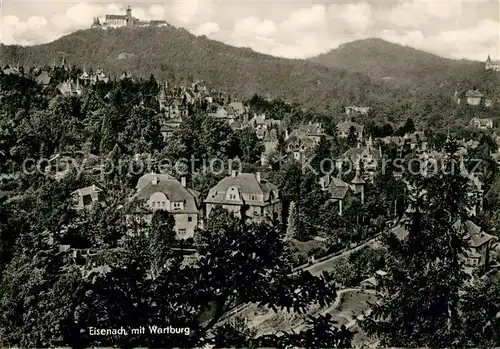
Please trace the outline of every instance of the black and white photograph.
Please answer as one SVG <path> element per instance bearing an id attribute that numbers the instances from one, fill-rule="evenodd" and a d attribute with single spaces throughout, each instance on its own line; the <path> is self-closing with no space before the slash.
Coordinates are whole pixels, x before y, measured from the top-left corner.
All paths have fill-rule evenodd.
<path id="1" fill-rule="evenodd" d="M 379 348 L 500 348 L 500 0 L 85 0 L 0 0 L 0 348 L 308 348 Z"/>

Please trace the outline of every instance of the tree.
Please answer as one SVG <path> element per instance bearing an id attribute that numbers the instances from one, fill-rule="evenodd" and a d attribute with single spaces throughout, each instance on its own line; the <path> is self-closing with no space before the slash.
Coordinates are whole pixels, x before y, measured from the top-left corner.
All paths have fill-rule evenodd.
<path id="1" fill-rule="evenodd" d="M 237 133 L 238 138 L 241 157 L 242 161 L 249 163 L 254 163 L 260 160 L 261 155 L 264 151 L 265 147 L 262 141 L 258 139 L 254 131 L 249 128 L 245 128 Z"/>
<path id="2" fill-rule="evenodd" d="M 371 335 L 376 335 L 384 345 L 395 346 L 422 346 L 441 347 L 459 344 L 460 336 L 459 296 L 464 287 L 466 280 L 461 257 L 467 246 L 462 227 L 467 215 L 466 179 L 451 168 L 458 163 L 456 142 L 451 141 L 446 144 L 446 155 L 443 164 L 445 170 L 428 177 L 410 176 L 409 181 L 412 187 L 409 199 L 410 207 L 403 222 L 403 228 L 407 228 L 408 236 L 401 241 L 392 234 L 387 235 L 384 243 L 388 250 L 388 275 L 379 288 L 381 300 L 372 306 L 372 312 L 360 325 Z"/>
<path id="3" fill-rule="evenodd" d="M 280 232 L 268 224 L 246 224 L 224 210 L 215 210 L 201 233 L 201 242 L 198 252 L 201 258 L 195 266 L 183 265 L 181 256 L 169 254 L 169 238 L 172 234 L 172 216 L 160 212 L 153 218 L 149 236 L 134 230 L 125 218 L 134 211 L 128 206 L 118 210 L 115 204 L 84 213 L 71 219 L 52 223 L 53 242 L 48 234 L 28 231 L 21 241 L 24 248 L 17 252 L 5 271 L 2 281 L 3 291 L 0 295 L 0 343 L 5 346 L 17 345 L 42 347 L 51 346 L 99 346 L 113 344 L 121 346 L 148 346 L 195 347 L 205 338 L 210 338 L 215 325 L 233 304 L 254 302 L 271 307 L 304 312 L 311 304 L 328 305 L 336 296 L 327 275 L 317 278 L 306 272 L 292 275 L 292 268 L 282 242 Z M 190 336 L 146 336 L 129 332 L 127 336 L 119 335 L 93 336 L 83 328 L 137 328 L 151 323 L 191 328 Z M 59 252 L 59 245 L 69 232 L 87 240 L 92 252 L 84 255 L 86 263 L 77 266 L 71 257 L 73 253 Z M 218 336 L 219 344 L 245 346 L 246 336 L 226 334 Z M 114 230 L 122 237 L 110 237 L 103 227 Z M 81 251 L 78 244 L 72 239 L 75 252 Z M 208 321 L 200 320 L 204 313 L 208 315 Z"/>
<path id="4" fill-rule="evenodd" d="M 353 126 L 352 125 L 349 129 L 348 134 L 346 141 L 348 146 L 351 147 L 353 147 L 357 145 L 358 139 L 355 127 Z"/>
<path id="5" fill-rule="evenodd" d="M 403 126 L 396 131 L 396 135 L 400 136 L 404 136 L 406 134 L 410 134 L 414 132 L 415 132 L 415 126 L 413 121 L 412 118 L 408 118 Z"/>
<path id="6" fill-rule="evenodd" d="M 118 140 L 118 134 L 119 130 L 118 125 L 118 116 L 115 110 L 103 110 L 101 116 L 102 114 L 102 121 L 100 133 L 101 133 L 100 143 L 99 150 L 100 154 L 108 154 L 113 148 L 116 144 Z"/>
<path id="7" fill-rule="evenodd" d="M 158 210 L 153 214 L 151 228 L 151 235 L 149 238 L 152 259 L 152 273 L 154 278 L 157 275 L 165 265 L 171 255 L 171 248 L 175 245 L 176 233 L 174 229 L 175 225 L 175 219 L 173 215 L 167 211 L 162 210 Z"/>
<path id="8" fill-rule="evenodd" d="M 485 280 L 479 280 L 477 283 L 466 288 L 465 293 L 461 300 L 461 310 L 464 317 L 463 326 L 463 335 L 464 346 L 473 347 L 498 347 L 500 344 L 500 335 L 497 329 L 500 327 L 500 282 L 498 278 L 488 278 Z"/>
<path id="9" fill-rule="evenodd" d="M 163 143 L 163 139 L 160 130 L 161 126 L 159 117 L 155 111 L 151 109 L 143 107 L 134 107 L 130 114 L 123 132 L 120 133 L 119 138 L 121 144 L 125 145 L 131 155 L 152 152 L 161 150 Z"/>
<path id="10" fill-rule="evenodd" d="M 315 348 L 352 348 L 351 343 L 354 336 L 355 332 L 352 332 L 343 325 L 336 327 L 337 322 L 333 320 L 330 314 L 313 317 L 309 317 L 306 322 L 309 327 L 307 330 L 299 333 L 284 333 L 283 337 L 265 336 L 256 339 L 256 341 L 260 347 L 297 347 L 314 349 Z"/>
<path id="11" fill-rule="evenodd" d="M 284 241 L 289 241 L 294 238 L 296 233 L 298 220 L 294 202 L 291 202 L 289 208 L 288 218 L 287 223 L 287 228 L 286 233 L 284 239 Z"/>
<path id="12" fill-rule="evenodd" d="M 312 162 L 311 160 L 311 165 L 320 177 L 333 172 L 334 166 L 330 151 L 331 147 L 329 140 L 324 137 L 322 137 L 318 145 L 315 148 Z"/>

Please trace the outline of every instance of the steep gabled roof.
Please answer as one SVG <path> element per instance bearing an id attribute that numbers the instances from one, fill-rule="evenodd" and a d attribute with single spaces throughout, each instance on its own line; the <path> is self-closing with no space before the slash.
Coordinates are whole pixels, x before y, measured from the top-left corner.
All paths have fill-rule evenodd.
<path id="1" fill-rule="evenodd" d="M 185 202 L 184 209 L 176 212 L 183 213 L 198 213 L 197 204 L 197 199 L 199 195 L 197 191 L 186 188 L 175 178 L 166 174 L 146 174 L 140 178 L 136 186 L 137 192 L 133 197 L 142 200 L 148 200 L 153 194 L 158 192 L 162 193 L 172 202 Z M 156 184 L 152 181 L 156 178 Z"/>
<path id="2" fill-rule="evenodd" d="M 94 185 L 90 186 L 78 189 L 72 192 L 72 194 L 77 194 L 81 196 L 85 196 L 94 194 L 98 194 L 102 192 L 102 189 L 101 189 Z"/>
<path id="3" fill-rule="evenodd" d="M 306 136 L 319 136 L 324 135 L 323 129 L 321 124 L 319 123 L 311 123 L 309 124 L 301 125 L 295 130 L 291 133 L 291 135 L 295 135 L 299 137 Z"/>
<path id="4" fill-rule="evenodd" d="M 240 193 L 244 195 L 263 195 L 264 201 L 260 202 L 251 202 L 256 205 L 261 204 L 270 199 L 270 195 L 271 191 L 277 191 L 278 189 L 275 185 L 263 179 L 259 182 L 256 175 L 252 173 L 238 173 L 235 177 L 229 176 L 219 181 L 217 185 L 210 189 L 209 193 L 205 201 L 211 203 L 224 203 L 226 200 L 226 191 L 232 187 L 237 187 Z"/>
<path id="5" fill-rule="evenodd" d="M 328 191 L 331 195 L 333 199 L 337 199 L 341 200 L 344 199 L 349 189 L 349 185 L 340 179 L 335 177 L 332 177 L 330 183 L 328 187 Z"/>

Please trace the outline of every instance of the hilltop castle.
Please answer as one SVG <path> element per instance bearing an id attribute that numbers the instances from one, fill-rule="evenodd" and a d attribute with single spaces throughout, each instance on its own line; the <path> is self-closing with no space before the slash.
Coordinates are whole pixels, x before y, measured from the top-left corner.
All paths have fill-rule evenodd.
<path id="1" fill-rule="evenodd" d="M 126 27 L 130 28 L 152 26 L 166 26 L 167 22 L 163 20 L 149 21 L 142 21 L 132 16 L 132 11 L 129 6 L 126 11 L 125 15 L 106 14 L 105 18 L 105 22 L 101 24 L 99 17 L 95 17 L 91 28 L 97 28 L 102 29 L 113 28 Z"/>
<path id="2" fill-rule="evenodd" d="M 500 61 L 492 61 L 489 55 L 488 56 L 486 62 L 485 69 L 488 70 L 500 71 Z"/>

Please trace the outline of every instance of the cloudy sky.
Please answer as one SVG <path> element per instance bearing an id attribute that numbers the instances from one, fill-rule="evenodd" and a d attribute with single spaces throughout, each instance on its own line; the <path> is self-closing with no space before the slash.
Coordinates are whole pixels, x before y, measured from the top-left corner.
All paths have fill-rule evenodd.
<path id="1" fill-rule="evenodd" d="M 121 14 L 129 4 L 132 8 L 134 17 L 144 20 L 163 19 L 176 26 L 184 27 L 196 35 L 204 35 L 231 45 L 249 47 L 256 51 L 284 57 L 301 58 L 313 56 L 327 51 L 349 41 L 370 37 L 375 37 L 425 50 L 445 57 L 474 59 L 484 61 L 487 55 L 500 59 L 500 0 L 393 0 L 356 2 L 347 0 L 308 1 L 304 0 L 173 0 L 162 2 L 117 0 L 113 4 L 105 0 L 86 2 L 75 0 L 44 1 L 40 0 L 0 0 L 1 6 L 0 38 L 2 43 L 28 45 L 48 42 L 76 30 L 90 27 L 93 17 L 103 17 L 106 13 Z"/>

